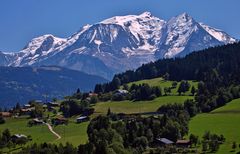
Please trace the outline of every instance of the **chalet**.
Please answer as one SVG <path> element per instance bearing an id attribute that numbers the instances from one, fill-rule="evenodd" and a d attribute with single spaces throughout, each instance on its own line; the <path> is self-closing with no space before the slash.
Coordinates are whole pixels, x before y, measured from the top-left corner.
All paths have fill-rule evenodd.
<path id="1" fill-rule="evenodd" d="M 55 102 L 48 102 L 48 104 L 47 105 L 51 107 L 59 107 L 61 105 L 59 103 Z"/>
<path id="2" fill-rule="evenodd" d="M 12 116 L 12 113 L 8 112 L 0 112 L 0 116 L 4 118 L 7 118 Z"/>
<path id="3" fill-rule="evenodd" d="M 33 106 L 29 104 L 25 104 L 23 107 L 23 109 L 27 109 L 32 107 Z"/>
<path id="4" fill-rule="evenodd" d="M 81 116 L 77 118 L 76 121 L 77 123 L 81 123 L 84 122 L 89 121 L 89 117 L 87 116 Z"/>
<path id="5" fill-rule="evenodd" d="M 190 146 L 191 144 L 190 140 L 177 140 L 176 145 L 179 147 L 186 147 L 186 148 Z"/>
<path id="6" fill-rule="evenodd" d="M 89 97 L 97 96 L 96 97 L 99 95 L 96 93 L 89 93 Z"/>
<path id="7" fill-rule="evenodd" d="M 47 104 L 44 104 L 42 105 L 43 109 L 47 109 L 48 108 Z"/>
<path id="8" fill-rule="evenodd" d="M 157 138 L 155 141 L 156 145 L 163 146 L 173 145 L 174 143 L 174 142 L 166 138 Z"/>
<path id="9" fill-rule="evenodd" d="M 24 108 L 20 110 L 21 115 L 28 115 L 32 112 L 30 111 L 33 111 L 35 110 L 35 107 L 32 107 L 28 108 Z"/>
<path id="10" fill-rule="evenodd" d="M 65 118 L 61 117 L 56 117 L 58 118 L 52 119 L 52 124 L 57 125 L 67 124 L 68 122 L 69 121 Z"/>

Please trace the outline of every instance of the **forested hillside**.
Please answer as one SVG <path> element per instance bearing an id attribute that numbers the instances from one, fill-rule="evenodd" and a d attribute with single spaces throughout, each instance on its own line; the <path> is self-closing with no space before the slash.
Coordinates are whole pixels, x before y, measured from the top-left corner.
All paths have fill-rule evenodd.
<path id="1" fill-rule="evenodd" d="M 190 54 L 184 58 L 179 58 L 158 60 L 158 61 L 144 65 L 143 65 L 134 71 L 127 71 L 121 74 L 114 75 L 116 76 L 114 77 L 120 79 L 121 83 L 122 84 L 134 81 L 145 79 L 149 79 L 154 78 L 168 74 L 170 80 L 200 80 L 204 81 L 208 80 L 213 72 L 217 73 L 219 77 L 223 77 L 223 80 L 230 81 L 227 79 L 234 79 L 234 81 L 240 81 L 239 76 L 240 68 L 239 70 L 240 60 L 239 62 L 240 54 L 240 43 L 231 44 L 207 49 L 199 52 L 195 52 Z"/>
<path id="2" fill-rule="evenodd" d="M 72 92 L 79 87 L 83 91 L 89 91 L 93 89 L 95 84 L 101 82 L 105 82 L 108 81 L 100 77 L 86 74 L 81 72 L 59 67 L 47 66 L 49 67 L 0 67 L 0 97 L 1 107 L 10 107 L 14 105 L 18 102 L 23 104 L 28 102 L 29 100 L 36 99 L 44 100 L 46 99 L 50 100 L 53 98 L 61 98 L 66 95 L 70 94 Z"/>
<path id="3" fill-rule="evenodd" d="M 105 93 L 117 89 L 119 85 L 123 85 L 130 82 L 159 77 L 163 76 L 162 77 L 168 80 L 174 80 L 178 81 L 183 80 L 194 80 L 201 81 L 198 85 L 198 91 L 195 100 L 200 111 L 205 112 L 211 111 L 211 110 L 223 105 L 231 100 L 240 96 L 239 93 L 240 71 L 239 67 L 240 65 L 240 43 L 231 44 L 208 49 L 201 51 L 192 53 L 184 58 L 179 58 L 159 60 L 142 66 L 134 71 L 127 71 L 121 74 L 116 74 L 112 81 L 112 82 L 101 85 L 101 84 L 96 85 L 95 90 L 99 92 Z"/>

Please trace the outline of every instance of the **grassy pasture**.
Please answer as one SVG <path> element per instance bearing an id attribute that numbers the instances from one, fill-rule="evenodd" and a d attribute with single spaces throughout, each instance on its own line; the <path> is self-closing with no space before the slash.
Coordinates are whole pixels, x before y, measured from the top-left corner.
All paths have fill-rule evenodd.
<path id="1" fill-rule="evenodd" d="M 226 105 L 215 110 L 209 113 L 200 114 L 193 118 L 190 122 L 190 132 L 199 136 L 201 138 L 205 131 L 209 131 L 213 133 L 222 134 L 226 137 L 226 142 L 222 145 L 221 146 L 218 152 L 223 154 L 230 153 L 233 141 L 237 142 L 237 144 L 240 144 L 240 99 L 237 99 L 230 102 Z M 239 148 L 237 148 L 238 150 L 239 152 Z"/>

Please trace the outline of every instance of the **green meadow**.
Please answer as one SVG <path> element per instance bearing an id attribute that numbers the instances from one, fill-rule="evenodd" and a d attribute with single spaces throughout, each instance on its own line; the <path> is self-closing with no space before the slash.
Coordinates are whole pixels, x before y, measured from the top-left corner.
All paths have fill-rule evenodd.
<path id="1" fill-rule="evenodd" d="M 97 103 L 94 108 L 95 108 L 96 115 L 97 114 L 106 114 L 108 110 L 109 107 L 113 113 L 124 113 L 128 114 L 133 113 L 152 112 L 154 112 L 162 105 L 172 103 L 182 103 L 186 100 L 189 99 L 193 99 L 193 96 L 162 96 L 150 101 L 139 101 L 135 102 L 131 101 L 119 101 L 113 102 L 115 101 L 103 102 Z"/>
<path id="2" fill-rule="evenodd" d="M 219 134 L 223 134 L 226 139 L 226 142 L 222 145 L 221 145 L 219 150 L 218 153 L 224 154 L 231 153 L 232 148 L 232 144 L 234 141 L 237 142 L 237 145 L 240 144 L 240 99 L 237 99 L 230 102 L 226 105 L 215 110 L 209 113 L 200 114 L 196 116 L 190 121 L 190 126 L 189 124 L 190 129 L 190 133 L 196 134 L 201 138 L 205 131 L 209 131 L 213 133 Z M 235 151 L 239 151 L 239 147 L 238 150 Z"/>
<path id="3" fill-rule="evenodd" d="M 54 129 L 62 138 L 58 140 L 55 140 L 54 143 L 63 143 L 63 144 L 67 142 L 71 143 L 75 146 L 78 146 L 80 144 L 84 144 L 88 141 L 87 130 L 87 129 L 89 122 L 85 122 L 78 124 L 73 121 L 70 120 L 68 124 L 69 125 L 61 125 L 54 127 Z"/>
<path id="4" fill-rule="evenodd" d="M 69 122 L 67 125 L 63 125 L 53 126 L 53 130 L 61 136 L 61 139 L 57 140 L 57 137 L 51 133 L 46 125 L 41 125 L 29 127 L 28 128 L 27 124 L 30 119 L 28 117 L 10 118 L 6 119 L 6 123 L 1 125 L 0 126 L 0 132 L 8 128 L 12 134 L 19 134 L 30 135 L 33 140 L 27 143 L 27 144 L 48 142 L 49 143 L 58 143 L 56 144 L 69 142 L 76 146 L 88 142 L 87 129 L 89 122 L 86 122 L 78 124 L 74 121 L 76 120 L 77 116 L 70 118 L 68 118 Z M 95 113 L 91 116 L 92 118 L 98 115 L 102 114 L 106 114 L 109 107 L 113 113 L 124 113 L 129 114 L 134 113 L 155 112 L 162 105 L 172 103 L 182 103 L 188 99 L 193 99 L 193 96 L 190 95 L 190 90 L 183 95 L 179 96 L 177 90 L 179 85 L 179 81 L 177 87 L 172 89 L 172 93 L 167 96 L 162 96 L 150 101 L 138 101 L 136 102 L 127 100 L 125 101 L 117 101 L 99 102 L 94 105 Z M 137 84 L 147 83 L 151 86 L 158 86 L 162 88 L 162 92 L 164 95 L 164 87 L 172 87 L 173 81 L 166 81 L 161 78 L 157 78 L 149 80 L 144 80 L 136 82 L 129 83 L 129 86 L 134 83 Z M 45 112 L 45 116 L 49 116 L 52 118 L 57 115 L 50 112 Z M 197 87 L 197 82 L 189 81 L 191 85 Z M 6 149 L 3 151 L 7 151 Z M 58 108 L 55 109 L 58 110 Z"/>
<path id="5" fill-rule="evenodd" d="M 27 126 L 27 124 L 30 119 L 29 119 L 25 117 L 20 117 L 22 118 L 9 118 L 7 119 L 5 124 L 1 124 L 0 127 L 0 132 L 1 132 L 6 129 L 9 129 L 12 135 L 13 134 L 18 134 L 31 135 L 33 142 L 41 143 L 42 142 L 49 142 L 55 140 L 55 136 L 51 133 L 46 125 L 42 125 L 30 127 Z"/>
<path id="6" fill-rule="evenodd" d="M 75 123 L 74 118 L 70 119 L 68 125 L 61 125 L 53 127 L 53 130 L 59 134 L 62 138 L 58 140 L 57 140 L 56 136 L 51 133 L 46 125 L 41 125 L 29 127 L 27 125 L 29 119 L 25 117 L 21 117 L 23 118 L 14 118 L 16 119 L 11 118 L 7 119 L 5 124 L 0 125 L 0 132 L 1 132 L 6 129 L 10 130 L 11 134 L 23 134 L 28 136 L 29 135 L 31 136 L 32 140 L 31 142 L 28 142 L 28 144 L 35 143 L 41 143 L 45 142 L 52 143 L 63 143 L 69 142 L 76 146 L 80 145 L 78 144 L 83 144 L 87 142 L 87 127 L 89 123 L 89 122 L 80 123 L 80 124 Z"/>
<path id="7" fill-rule="evenodd" d="M 127 84 L 129 87 L 133 84 L 137 84 L 137 85 L 145 83 L 149 84 L 151 86 L 157 86 L 161 87 L 163 93 L 164 93 L 164 89 L 165 87 L 167 88 L 172 87 L 172 83 L 175 81 L 164 80 L 163 78 L 153 78 L 155 79 L 150 79 L 137 81 L 135 82 L 131 82 Z M 190 80 L 188 81 L 191 86 L 189 90 L 189 91 L 186 92 L 185 95 L 189 95 L 191 94 L 190 91 L 192 86 L 195 86 L 193 87 L 197 88 L 198 82 Z M 173 89 L 172 90 L 172 95 L 178 95 L 177 91 L 180 84 L 180 82 L 178 82 L 177 87 Z"/>

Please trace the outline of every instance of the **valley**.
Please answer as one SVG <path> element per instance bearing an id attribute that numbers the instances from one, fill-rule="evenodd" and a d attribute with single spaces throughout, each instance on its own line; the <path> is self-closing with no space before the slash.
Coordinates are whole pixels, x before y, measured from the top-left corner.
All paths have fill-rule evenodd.
<path id="1" fill-rule="evenodd" d="M 237 2 L 226 2 L 214 0 L 206 2 L 150 1 L 145 0 L 139 1 L 95 1 L 59 1 L 55 0 L 36 2 L 27 0 L 12 2 L 0 2 L 0 17 L 1 21 L 0 38 L 0 154 L 208 154 L 240 154 L 240 52 L 239 27 Z"/>
<path id="2" fill-rule="evenodd" d="M 75 115 L 75 116 L 68 118 L 68 125 L 61 125 L 53 126 L 53 130 L 61 136 L 61 139 L 57 139 L 57 138 L 53 133 L 49 131 L 48 127 L 45 125 L 38 125 L 30 127 L 28 126 L 28 122 L 32 119 L 27 116 L 22 116 L 14 118 L 14 117 L 6 119 L 6 123 L 0 125 L 0 132 L 2 132 L 8 128 L 12 134 L 16 133 L 19 134 L 30 135 L 33 140 L 29 142 L 25 145 L 29 145 L 33 143 L 40 143 L 44 142 L 51 143 L 56 143 L 56 144 L 69 142 L 75 146 L 77 146 L 80 144 L 85 144 L 88 140 L 87 132 L 87 128 L 90 122 L 76 123 L 76 118 L 82 115 Z M 178 87 L 180 83 L 178 83 L 178 86 L 172 90 L 174 92 L 168 96 L 162 96 L 150 101 L 138 101 L 134 102 L 130 101 L 117 101 L 99 102 L 92 106 L 95 110 L 93 114 L 91 115 L 91 119 L 95 118 L 100 115 L 106 115 L 109 107 L 113 113 L 135 114 L 139 114 L 150 113 L 145 116 L 151 116 L 151 113 L 156 112 L 159 107 L 166 104 L 176 103 L 183 104 L 184 101 L 188 99 L 193 99 L 190 93 L 190 90 L 183 95 L 179 96 L 176 92 Z M 129 84 L 139 84 L 146 83 L 152 86 L 158 86 L 163 88 L 166 87 L 171 87 L 173 81 L 166 81 L 161 78 L 157 78 L 153 79 L 135 82 Z M 44 116 L 45 118 L 49 117 L 48 123 L 52 118 L 57 117 L 62 113 L 58 111 L 59 107 L 55 108 L 57 112 L 55 113 L 47 111 L 44 112 Z M 190 81 L 191 86 L 196 86 L 197 82 Z M 4 151 L 8 151 L 7 147 Z M 62 103 L 62 100 L 57 101 Z M 18 149 L 19 147 L 15 148 Z"/>

